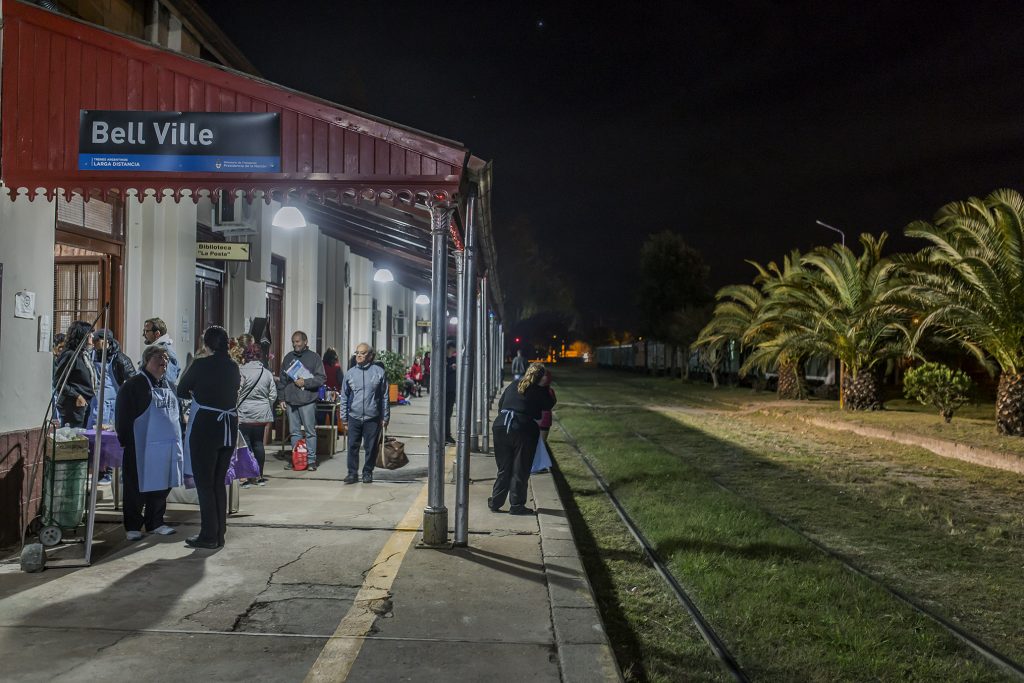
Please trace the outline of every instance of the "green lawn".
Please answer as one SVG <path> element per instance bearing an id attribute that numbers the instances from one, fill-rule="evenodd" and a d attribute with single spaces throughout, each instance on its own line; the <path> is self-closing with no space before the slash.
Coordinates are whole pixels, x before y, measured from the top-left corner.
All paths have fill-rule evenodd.
<path id="1" fill-rule="evenodd" d="M 1022 477 L 939 457 L 923 450 L 821 429 L 791 418 L 791 411 L 829 410 L 829 403 L 780 408 L 769 394 L 734 389 L 712 390 L 683 383 L 596 370 L 559 368 L 557 418 L 591 456 L 624 504 L 749 673 L 761 680 L 1004 680 L 1002 672 L 864 578 L 858 577 L 770 516 L 777 516 L 960 625 L 1018 661 L 1024 659 L 1024 621 L 1018 613 L 1024 586 L 1024 518 Z M 634 680 L 672 680 L 673 657 L 692 662 L 695 680 L 714 675 L 703 659 L 694 659 L 701 644 L 677 624 L 670 630 L 652 625 L 645 589 L 627 590 L 637 561 L 621 564 L 630 544 L 619 524 L 602 506 L 564 434 L 552 431 L 552 445 L 578 506 L 578 521 L 591 541 L 587 568 L 606 577 L 594 585 L 609 611 L 607 619 L 631 634 L 618 653 Z M 927 413 L 908 410 L 905 420 L 940 421 Z"/>

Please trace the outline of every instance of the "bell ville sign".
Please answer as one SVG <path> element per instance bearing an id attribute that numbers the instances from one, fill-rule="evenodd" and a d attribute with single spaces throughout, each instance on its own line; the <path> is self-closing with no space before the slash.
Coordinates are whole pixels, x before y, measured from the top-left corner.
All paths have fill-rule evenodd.
<path id="1" fill-rule="evenodd" d="M 280 123 L 278 113 L 232 113 L 80 110 L 78 170 L 114 171 L 264 173 L 280 173 Z"/>

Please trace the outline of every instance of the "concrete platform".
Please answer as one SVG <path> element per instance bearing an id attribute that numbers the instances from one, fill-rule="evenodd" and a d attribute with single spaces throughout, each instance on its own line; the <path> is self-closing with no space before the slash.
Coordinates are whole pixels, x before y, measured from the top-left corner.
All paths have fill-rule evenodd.
<path id="1" fill-rule="evenodd" d="M 532 477 L 532 503 L 541 511 L 536 518 L 489 512 L 485 504 L 495 475 L 493 457 L 475 453 L 471 459 L 469 547 L 443 550 L 416 549 L 426 496 L 426 397 L 409 406 L 394 407 L 390 432 L 406 442 L 411 465 L 393 472 L 376 472 L 374 484 L 343 485 L 344 457 L 324 460 L 316 473 L 292 473 L 268 457 L 269 485 L 241 491 L 240 512 L 230 517 L 226 547 L 218 551 L 194 551 L 183 545 L 184 536 L 195 531 L 199 513 L 192 505 L 171 505 L 168 517 L 179 533 L 169 537 L 148 536 L 133 545 L 126 542 L 116 513 L 108 507 L 99 516 L 93 566 L 81 569 L 49 569 L 39 574 L 22 574 L 10 560 L 0 565 L 0 649 L 4 681 L 150 680 L 387 681 L 491 680 L 495 681 L 609 681 L 620 680 L 550 474 Z M 450 527 L 454 520 L 454 486 L 445 491 Z M 62 554 L 81 553 L 80 547 L 68 546 Z"/>

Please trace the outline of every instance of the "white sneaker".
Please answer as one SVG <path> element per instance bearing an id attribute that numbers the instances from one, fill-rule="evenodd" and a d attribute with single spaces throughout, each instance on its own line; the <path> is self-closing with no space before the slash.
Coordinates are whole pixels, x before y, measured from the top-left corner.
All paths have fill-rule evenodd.
<path id="1" fill-rule="evenodd" d="M 162 525 L 154 530 L 153 529 L 153 533 L 166 536 L 171 535 L 176 533 L 176 529 L 170 526 L 166 525 Z"/>
<path id="2" fill-rule="evenodd" d="M 131 542 L 137 541 L 143 539 L 143 533 L 140 531 L 126 531 L 126 539 Z"/>

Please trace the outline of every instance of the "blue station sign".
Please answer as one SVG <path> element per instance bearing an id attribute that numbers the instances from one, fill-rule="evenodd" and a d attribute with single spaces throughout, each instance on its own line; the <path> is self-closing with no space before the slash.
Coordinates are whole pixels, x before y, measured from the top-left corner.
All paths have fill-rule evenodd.
<path id="1" fill-rule="evenodd" d="M 227 113 L 116 111 L 81 110 L 79 134 L 79 171 L 109 171 L 229 173 L 280 173 L 280 122 L 278 113 Z"/>

